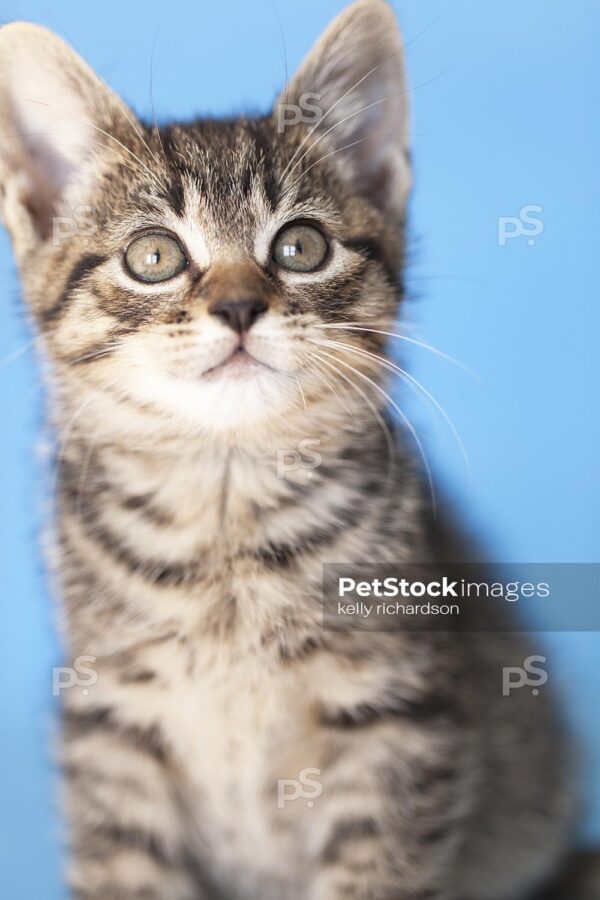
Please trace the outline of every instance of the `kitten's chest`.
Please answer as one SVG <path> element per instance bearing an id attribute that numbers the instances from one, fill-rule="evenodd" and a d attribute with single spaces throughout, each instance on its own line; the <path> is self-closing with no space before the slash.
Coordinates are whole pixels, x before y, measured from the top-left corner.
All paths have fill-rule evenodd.
<path id="1" fill-rule="evenodd" d="M 230 888 L 243 881 L 247 888 L 253 884 L 257 896 L 266 897 L 269 889 L 277 897 L 286 897 L 286 883 L 294 882 L 294 866 L 299 858 L 296 843 L 305 805 L 291 814 L 294 827 L 290 829 L 290 810 L 281 805 L 288 795 L 284 786 L 297 782 L 305 769 L 322 770 L 325 748 L 320 746 L 310 687 L 293 678 L 270 656 L 235 658 L 235 651 L 207 656 L 205 666 L 200 659 L 196 671 L 169 712 L 166 727 L 170 731 L 182 774 L 182 793 L 198 843 L 217 870 L 231 879 Z"/>

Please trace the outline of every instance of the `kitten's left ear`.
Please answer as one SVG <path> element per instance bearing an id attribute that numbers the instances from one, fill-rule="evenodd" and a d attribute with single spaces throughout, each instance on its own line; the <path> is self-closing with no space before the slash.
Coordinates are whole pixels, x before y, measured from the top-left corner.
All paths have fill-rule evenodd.
<path id="1" fill-rule="evenodd" d="M 49 235 L 53 217 L 70 186 L 82 183 L 87 174 L 87 163 L 103 148 L 115 144 L 104 132 L 115 134 L 129 127 L 129 137 L 135 120 L 121 100 L 109 90 L 88 65 L 62 40 L 43 27 L 28 23 L 13 23 L 0 28 L 0 196 L 4 220 L 16 243 L 34 244 Z"/>
<path id="2" fill-rule="evenodd" d="M 357 0 L 337 17 L 324 33 L 278 101 L 275 110 L 280 131 L 302 121 L 314 130 L 295 159 L 320 140 L 314 151 L 320 156 L 329 155 L 356 190 L 385 212 L 401 218 L 410 187 L 408 124 L 408 107 L 401 36 L 393 11 L 385 0 Z M 298 176 L 301 168 L 295 167 L 294 174 Z"/>

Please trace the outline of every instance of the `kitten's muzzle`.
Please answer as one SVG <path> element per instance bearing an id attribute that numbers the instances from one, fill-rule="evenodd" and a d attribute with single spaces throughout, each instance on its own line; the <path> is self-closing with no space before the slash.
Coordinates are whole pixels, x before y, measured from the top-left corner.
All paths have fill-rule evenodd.
<path id="1" fill-rule="evenodd" d="M 223 299 L 219 301 L 209 309 L 210 313 L 218 318 L 235 332 L 241 336 L 249 330 L 258 318 L 266 312 L 268 306 L 265 300 L 258 297 L 239 299 Z"/>

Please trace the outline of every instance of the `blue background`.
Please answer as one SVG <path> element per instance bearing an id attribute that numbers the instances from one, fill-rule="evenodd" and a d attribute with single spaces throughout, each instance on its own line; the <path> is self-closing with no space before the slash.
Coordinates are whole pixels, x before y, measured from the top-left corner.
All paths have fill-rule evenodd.
<path id="1" fill-rule="evenodd" d="M 478 381 L 419 348 L 408 354 L 412 371 L 429 387 L 454 420 L 470 457 L 470 480 L 453 437 L 439 414 L 410 402 L 436 472 L 497 561 L 600 561 L 597 386 L 600 374 L 596 216 L 600 205 L 598 167 L 599 4 L 593 0 L 505 0 L 495 3 L 478 0 L 406 0 L 395 4 L 405 35 L 412 92 L 415 174 L 408 287 L 412 298 L 405 311 L 416 335 L 444 349 L 480 374 Z M 54 900 L 61 897 L 58 816 L 50 760 L 53 665 L 59 658 L 54 618 L 38 559 L 41 489 L 35 447 L 41 436 L 42 401 L 31 351 L 13 356 L 30 338 L 19 309 L 17 280 L 8 240 L 0 236 L 0 386 L 3 430 L 1 474 L 2 612 L 0 674 L 2 746 L 0 750 L 0 847 L 3 895 L 12 900 Z M 159 117 L 267 109 L 283 82 L 287 63 L 291 73 L 329 19 L 345 5 L 339 0 L 275 0 L 149 3 L 108 0 L 92 5 L 71 0 L 25 1 L 3 6 L 1 18 L 35 20 L 60 32 L 142 115 L 151 116 L 150 84 L 152 68 L 154 104 Z M 596 708 L 600 679 L 598 634 L 546 634 L 543 638 L 552 674 L 565 690 L 567 709 L 587 751 L 588 814 L 582 839 L 600 841 L 600 729 Z M 498 245 L 498 217 L 515 216 L 527 205 L 541 206 L 542 231 L 530 246 L 526 235 Z"/>

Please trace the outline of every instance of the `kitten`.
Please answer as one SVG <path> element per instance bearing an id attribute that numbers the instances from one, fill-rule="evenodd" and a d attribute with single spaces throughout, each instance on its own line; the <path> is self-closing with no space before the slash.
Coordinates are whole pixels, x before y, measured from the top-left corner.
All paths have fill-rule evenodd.
<path id="1" fill-rule="evenodd" d="M 426 486 L 403 435 L 392 433 L 386 417 L 384 343 L 398 312 L 410 176 L 407 101 L 400 36 L 391 10 L 383 0 L 357 0 L 330 26 L 268 116 L 155 127 L 142 123 L 60 39 L 38 26 L 18 23 L 0 29 L 0 177 L 3 219 L 11 234 L 27 300 L 44 344 L 52 418 L 58 437 L 58 520 L 54 560 L 66 616 L 69 660 L 91 655 L 98 678 L 86 691 L 67 691 L 64 704 L 64 765 L 71 844 L 70 885 L 78 900 L 351 900 L 521 900 L 550 878 L 566 849 L 571 807 L 560 734 L 548 702 L 525 691 L 502 697 L 501 667 L 523 663 L 523 647 L 512 633 L 326 631 L 322 626 L 322 569 L 324 562 L 431 562 L 448 558 L 445 536 L 434 522 Z M 291 783 L 314 789 L 315 800 L 280 803 L 280 786 Z"/>

